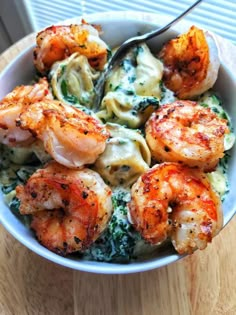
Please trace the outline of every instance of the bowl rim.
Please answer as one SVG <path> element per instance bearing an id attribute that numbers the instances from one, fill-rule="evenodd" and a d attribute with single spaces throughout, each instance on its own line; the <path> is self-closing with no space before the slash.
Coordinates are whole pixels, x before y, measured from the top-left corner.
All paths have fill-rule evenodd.
<path id="1" fill-rule="evenodd" d="M 117 263 L 110 263 L 84 260 L 75 260 L 65 257 L 60 256 L 50 251 L 38 243 L 38 241 L 33 242 L 30 238 L 25 239 L 23 235 L 12 226 L 4 216 L 0 210 L 0 221 L 8 232 L 22 244 L 40 256 L 59 265 L 76 270 L 100 274 L 127 274 L 147 271 L 165 266 L 178 260 L 186 256 L 186 255 L 173 254 L 173 255 L 165 257 L 157 257 L 144 261 L 133 262 L 125 264 Z M 171 20 L 174 17 L 163 14 L 160 15 L 155 13 L 128 11 L 109 11 L 107 12 L 97 13 L 80 16 L 57 23 L 55 24 L 69 24 L 78 22 L 84 19 L 90 23 L 95 23 L 99 20 L 101 24 L 104 21 L 115 21 L 125 20 L 131 22 L 133 21 L 138 22 L 144 22 L 152 26 L 164 25 L 167 19 Z M 30 53 L 35 45 L 33 44 L 20 52 L 0 73 L 0 78 L 4 76 L 15 63 L 25 56 Z M 178 33 L 179 33 L 187 29 L 192 23 L 181 21 L 172 29 Z M 228 217 L 227 215 L 227 220 L 224 225 L 225 226 L 233 217 L 236 211 L 236 207 Z M 236 78 L 233 74 L 234 81 L 236 82 Z M 229 75 L 232 75 L 231 70 Z M 6 52 L 12 48 L 10 47 Z M 15 215 L 11 213 L 13 217 Z"/>

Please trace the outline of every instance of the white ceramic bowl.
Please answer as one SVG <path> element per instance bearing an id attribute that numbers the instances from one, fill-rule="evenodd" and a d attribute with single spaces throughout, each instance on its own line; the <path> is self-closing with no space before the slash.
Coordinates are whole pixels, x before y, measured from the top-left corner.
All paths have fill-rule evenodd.
<path id="1" fill-rule="evenodd" d="M 48 250 L 39 244 L 32 232 L 20 222 L 4 203 L 0 194 L 0 219 L 5 228 L 19 241 L 31 250 L 49 260 L 61 265 L 78 270 L 97 273 L 112 274 L 132 273 L 144 271 L 160 267 L 176 261 L 183 256 L 177 255 L 171 246 L 158 253 L 157 256 L 149 260 L 142 261 L 126 264 L 108 263 L 80 260 L 69 257 L 69 258 L 62 257 Z M 111 47 L 115 47 L 131 36 L 146 32 L 159 26 L 163 25 L 168 21 L 170 21 L 170 17 L 162 16 L 151 14 L 128 12 L 107 12 L 109 13 L 96 14 L 85 17 L 86 22 L 100 24 L 103 30 L 103 38 Z M 0 99 L 3 97 L 17 85 L 28 83 L 33 77 L 34 73 L 32 47 L 29 47 L 24 51 L 14 60 L 9 65 L 0 75 Z M 221 95 L 226 109 L 232 119 L 233 126 L 236 126 L 236 79 L 230 71 L 230 64 L 229 59 L 224 57 L 224 51 L 221 55 L 221 65 L 218 78 L 214 88 Z M 236 210 L 236 194 L 233 192 L 234 182 L 236 178 L 236 145 L 231 151 L 231 158 L 229 164 L 229 183 L 231 189 L 223 204 L 224 214 L 224 225 L 229 222 Z M 176 36 L 178 32 L 186 30 L 190 26 L 181 21 L 174 31 L 170 30 L 156 39 L 151 40 L 149 44 L 152 49 L 158 50 L 164 42 L 171 38 Z M 80 23 L 81 17 L 68 21 Z M 236 48 L 234 54 L 236 56 Z"/>

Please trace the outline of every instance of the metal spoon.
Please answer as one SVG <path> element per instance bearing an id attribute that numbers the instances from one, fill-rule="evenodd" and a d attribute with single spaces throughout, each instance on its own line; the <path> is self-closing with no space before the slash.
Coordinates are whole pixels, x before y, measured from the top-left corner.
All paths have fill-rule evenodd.
<path id="1" fill-rule="evenodd" d="M 125 53 L 129 49 L 133 46 L 146 41 L 163 33 L 178 22 L 178 21 L 186 15 L 203 0 L 200 0 L 196 1 L 182 13 L 177 17 L 169 23 L 163 27 L 153 31 L 144 34 L 139 36 L 133 37 L 127 40 L 119 47 L 115 53 L 108 62 L 106 69 L 103 71 L 96 83 L 95 88 L 95 92 L 94 105 L 93 109 L 96 111 L 99 107 L 103 94 L 104 86 L 106 79 L 109 73 L 112 69 L 120 60 Z"/>

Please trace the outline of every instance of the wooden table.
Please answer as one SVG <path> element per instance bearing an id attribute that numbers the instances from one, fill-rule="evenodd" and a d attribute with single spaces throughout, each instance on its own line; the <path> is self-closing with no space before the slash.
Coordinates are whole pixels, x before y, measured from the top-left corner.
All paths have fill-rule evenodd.
<path id="1" fill-rule="evenodd" d="M 199 251 L 171 265 L 155 270 L 138 274 L 124 275 L 99 275 L 70 270 L 54 264 L 38 256 L 26 248 L 13 238 L 4 228 L 0 225 L 0 314 L 7 315 L 17 314 L 22 315 L 26 314 L 59 315 L 71 314 L 92 315 L 96 314 L 113 315 L 190 315 L 236 315 L 236 253 L 235 249 L 236 237 L 236 216 L 232 220 L 204 251 Z M 0 58 L 0 71 L 23 49 L 33 42 L 34 35 L 30 35 L 19 42 L 6 51 Z"/>

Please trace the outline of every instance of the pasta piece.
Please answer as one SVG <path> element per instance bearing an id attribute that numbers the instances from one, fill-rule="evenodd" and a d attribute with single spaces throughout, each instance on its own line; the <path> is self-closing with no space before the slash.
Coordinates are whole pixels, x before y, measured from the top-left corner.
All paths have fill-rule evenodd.
<path id="1" fill-rule="evenodd" d="M 151 155 L 145 140 L 138 130 L 132 130 L 116 124 L 107 123 L 106 129 L 110 132 L 111 138 L 107 140 L 107 145 L 105 150 L 96 161 L 95 165 L 95 169 L 104 179 L 108 183 L 113 186 L 123 185 L 127 187 L 136 181 L 139 176 L 148 169 L 151 161 Z"/>
<path id="2" fill-rule="evenodd" d="M 61 101 L 69 105 L 74 104 L 79 104 L 84 106 L 87 108 L 91 108 L 94 96 L 94 81 L 99 77 L 99 72 L 92 68 L 89 63 L 86 57 L 77 53 L 74 53 L 69 57 L 62 61 L 57 62 L 54 64 L 50 73 L 53 92 L 56 98 Z"/>
<path id="3" fill-rule="evenodd" d="M 76 52 L 87 57 L 91 66 L 96 69 L 103 70 L 107 60 L 109 48 L 105 42 L 99 36 L 101 30 L 99 26 L 91 25 L 83 20 L 81 24 L 61 25 L 55 25 L 48 27 L 37 34 L 36 41 L 36 46 L 34 50 L 34 63 L 37 70 L 42 74 L 46 74 L 51 68 L 54 63 L 64 59 Z"/>
<path id="4" fill-rule="evenodd" d="M 106 82 L 105 93 L 105 97 L 103 98 L 100 110 L 97 114 L 98 117 L 104 121 L 126 125 L 131 128 L 137 128 L 143 124 L 158 105 L 161 98 L 161 84 L 160 86 L 163 70 L 163 66 L 161 62 L 152 55 L 146 44 L 143 44 L 136 47 L 130 52 L 126 56 L 119 65 L 119 67 L 114 70 Z"/>

